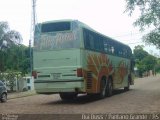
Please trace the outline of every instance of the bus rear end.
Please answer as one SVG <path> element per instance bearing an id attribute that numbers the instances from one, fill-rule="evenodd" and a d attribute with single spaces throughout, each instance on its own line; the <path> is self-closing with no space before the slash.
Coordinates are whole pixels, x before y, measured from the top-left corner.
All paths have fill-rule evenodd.
<path id="1" fill-rule="evenodd" d="M 60 93 L 61 98 L 64 99 L 69 99 L 74 97 L 80 92 L 84 92 L 84 84 L 82 74 L 82 63 L 81 52 L 82 54 L 80 47 L 81 45 L 78 25 L 74 22 L 68 21 L 59 21 L 55 22 L 51 22 L 39 24 L 36 27 L 34 44 L 33 59 L 34 68 L 33 69 L 33 73 L 32 73 L 35 79 L 35 89 L 37 93 L 43 94 L 47 94 Z"/>

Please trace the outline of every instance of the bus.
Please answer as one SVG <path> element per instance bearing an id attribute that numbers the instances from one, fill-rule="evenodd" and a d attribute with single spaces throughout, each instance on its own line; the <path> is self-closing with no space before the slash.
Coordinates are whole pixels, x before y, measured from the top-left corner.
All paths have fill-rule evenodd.
<path id="1" fill-rule="evenodd" d="M 58 20 L 54 21 L 50 21 L 37 24 L 35 28 L 35 33 L 33 55 L 33 69 L 32 74 L 35 80 L 34 83 L 36 92 L 40 94 L 59 94 L 61 99 L 66 100 L 75 99 L 78 94 L 97 94 L 100 98 L 104 98 L 107 96 L 112 96 L 113 91 L 114 89 L 123 88 L 127 91 L 129 90 L 130 86 L 134 84 L 134 63 L 132 57 L 132 51 L 129 46 L 122 43 L 100 33 L 96 31 L 87 25 L 77 20 Z"/>

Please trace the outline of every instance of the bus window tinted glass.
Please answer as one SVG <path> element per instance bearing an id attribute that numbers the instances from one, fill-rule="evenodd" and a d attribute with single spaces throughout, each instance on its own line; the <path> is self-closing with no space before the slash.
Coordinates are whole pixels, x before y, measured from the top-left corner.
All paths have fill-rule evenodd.
<path id="1" fill-rule="evenodd" d="M 42 33 L 46 32 L 50 32 L 63 31 L 70 30 L 70 22 L 59 22 L 55 23 L 50 23 L 42 24 L 42 29 L 41 27 Z"/>
<path id="2" fill-rule="evenodd" d="M 97 51 L 103 51 L 103 38 L 99 35 L 98 34 L 93 32 L 86 29 L 83 29 L 83 33 L 85 45 L 85 48 Z"/>

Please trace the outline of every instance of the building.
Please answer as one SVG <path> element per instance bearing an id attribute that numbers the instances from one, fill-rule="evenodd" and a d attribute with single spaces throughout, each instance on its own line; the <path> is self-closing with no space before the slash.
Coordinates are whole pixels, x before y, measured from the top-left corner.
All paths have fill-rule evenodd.
<path id="1" fill-rule="evenodd" d="M 32 77 L 25 77 L 25 78 L 27 82 L 27 89 L 30 90 L 34 90 L 34 78 Z"/>
<path id="2" fill-rule="evenodd" d="M 29 76 L 28 77 L 24 77 L 21 79 L 15 81 L 15 83 L 14 90 L 17 91 L 21 91 L 34 90 L 34 78 Z"/>

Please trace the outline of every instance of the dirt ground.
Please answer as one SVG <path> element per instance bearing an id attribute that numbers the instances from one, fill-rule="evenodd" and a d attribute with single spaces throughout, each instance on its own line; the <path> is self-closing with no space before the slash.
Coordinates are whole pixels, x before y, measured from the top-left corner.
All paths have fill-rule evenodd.
<path id="1" fill-rule="evenodd" d="M 5 103 L 0 103 L 0 114 L 82 114 L 91 113 L 95 114 L 104 113 L 160 113 L 160 76 L 153 77 L 152 75 L 152 77 L 140 78 L 135 80 L 135 85 L 131 86 L 131 90 L 125 93 L 122 89 L 114 91 L 114 95 L 111 97 L 106 98 L 101 100 L 97 99 L 94 95 L 93 97 L 89 96 L 79 96 L 76 100 L 68 102 L 62 101 L 59 96 L 60 95 L 35 95 L 21 98 L 11 99 L 9 100 Z"/>

